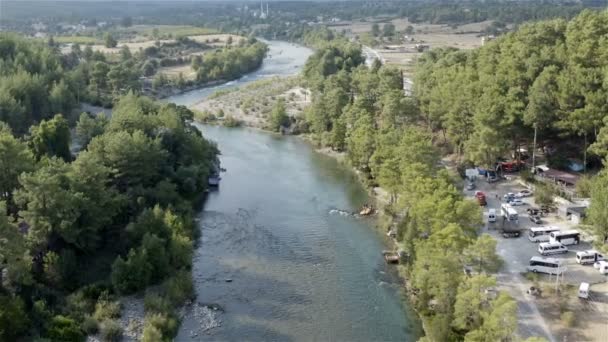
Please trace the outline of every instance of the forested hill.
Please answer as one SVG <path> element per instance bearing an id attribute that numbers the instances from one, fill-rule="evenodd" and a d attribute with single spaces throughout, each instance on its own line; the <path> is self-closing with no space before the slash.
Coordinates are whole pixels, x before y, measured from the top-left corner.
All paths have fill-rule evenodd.
<path id="1" fill-rule="evenodd" d="M 118 341 L 123 331 L 117 321 L 121 310 L 118 296 L 143 290 L 150 285 L 159 285 L 146 294 L 146 318 L 143 341 L 169 340 L 175 335 L 179 319 L 176 309 L 194 293 L 190 271 L 196 234 L 192 212 L 207 188 L 208 175 L 217 170 L 217 148 L 192 125 L 193 113 L 184 107 L 158 103 L 130 92 L 123 96 L 116 92 L 112 117 L 81 115 L 77 122 L 73 112 L 78 95 L 89 72 L 98 80 L 105 79 L 106 74 L 95 76 L 96 69 L 80 68 L 73 56 L 63 56 L 52 46 L 2 34 L 0 42 L 0 341 L 31 340 L 84 341 L 87 334 L 98 334 L 105 341 Z M 70 150 L 71 128 L 75 122 L 77 136 L 84 147 L 75 157 Z"/>
<path id="2" fill-rule="evenodd" d="M 549 167 L 566 168 L 569 158 L 582 160 L 584 167 L 593 167 L 597 170 L 607 165 L 608 147 L 608 43 L 605 38 L 608 33 L 608 12 L 584 11 L 570 21 L 559 19 L 528 24 L 476 50 L 469 51 L 447 50 L 431 50 L 418 61 L 414 84 L 414 95 L 424 122 L 430 131 L 445 133 L 445 141 L 466 159 L 477 165 L 492 166 L 497 160 L 522 146 L 532 150 L 536 130 L 538 148 L 547 146 Z M 587 214 L 586 226 L 597 238 L 598 248 L 607 249 L 608 235 L 608 173 L 605 168 L 590 180 L 586 178 L 579 185 L 579 195 L 591 197 L 591 205 Z"/>
<path id="3" fill-rule="evenodd" d="M 598 160 L 606 156 L 608 149 L 607 106 L 608 80 L 606 72 L 608 13 L 585 11 L 570 21 L 560 19 L 529 24 L 474 51 L 433 50 L 423 55 L 416 66 L 414 96 L 405 96 L 403 89 L 403 78 L 398 69 L 377 62 L 367 68 L 357 56 L 358 47 L 338 37 L 316 33 L 307 37 L 322 42 L 304 68 L 304 77 L 313 94 L 312 104 L 306 110 L 306 126 L 316 144 L 346 153 L 347 159 L 372 186 L 378 185 L 390 194 L 383 224 L 386 229 L 396 229 L 396 238 L 408 257 L 405 267 L 413 304 L 422 317 L 427 335 L 423 341 L 497 341 L 513 339 L 517 326 L 517 304 L 504 292 L 492 301 L 481 294 L 497 284 L 493 272 L 500 268 L 501 260 L 496 254 L 496 241 L 487 234 L 478 234 L 482 216 L 477 202 L 464 198 L 455 177 L 439 163 L 444 154 L 455 152 L 463 165 L 493 166 L 499 158 L 506 157 L 518 146 L 532 145 L 535 127 L 539 144 L 550 145 L 558 151 L 548 158 L 551 164 L 570 153 L 583 158 L 588 154 Z M 608 233 L 608 172 L 603 171 L 591 179 L 587 194 L 592 198 L 585 229 L 596 236 L 596 247 L 606 250 Z M 471 277 L 463 276 L 462 268 L 470 264 L 483 274 Z"/>
<path id="4" fill-rule="evenodd" d="M 608 131 L 606 117 L 608 106 L 608 75 L 605 71 L 608 64 L 608 44 L 604 38 L 608 32 L 608 12 L 585 11 L 570 21 L 559 19 L 528 24 L 477 50 L 470 51 L 446 50 L 434 50 L 424 55 L 419 61 L 415 78 L 415 95 L 428 128 L 445 132 L 452 143 L 476 164 L 489 166 L 499 157 L 518 146 L 531 144 L 536 126 L 540 143 L 554 143 L 572 157 L 584 158 L 588 154 L 603 157 L 608 151 Z M 560 142 L 571 142 L 571 145 L 556 144 Z"/>

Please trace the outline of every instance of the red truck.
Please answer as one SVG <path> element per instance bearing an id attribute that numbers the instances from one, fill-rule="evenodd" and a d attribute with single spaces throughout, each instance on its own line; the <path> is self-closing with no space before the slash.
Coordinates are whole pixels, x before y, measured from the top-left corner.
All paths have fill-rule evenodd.
<path id="1" fill-rule="evenodd" d="M 487 204 L 486 199 L 486 197 L 484 193 L 480 191 L 476 191 L 475 194 L 475 196 L 480 206 L 484 206 Z"/>

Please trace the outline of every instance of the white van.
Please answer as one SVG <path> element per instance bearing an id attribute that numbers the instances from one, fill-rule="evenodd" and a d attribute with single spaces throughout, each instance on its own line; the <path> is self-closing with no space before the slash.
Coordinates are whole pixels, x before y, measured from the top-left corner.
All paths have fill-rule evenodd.
<path id="1" fill-rule="evenodd" d="M 599 261 L 594 264 L 594 268 L 595 266 L 601 274 L 608 274 L 608 262 L 606 261 Z"/>
<path id="2" fill-rule="evenodd" d="M 579 264 L 583 265 L 590 264 L 594 264 L 595 262 L 604 260 L 604 258 L 602 254 L 595 250 L 587 250 L 585 251 L 581 251 L 576 253 L 576 260 Z"/>
<path id="3" fill-rule="evenodd" d="M 488 222 L 492 223 L 496 222 L 496 209 L 489 209 L 488 216 Z"/>
<path id="4" fill-rule="evenodd" d="M 579 285 L 578 297 L 584 299 L 588 299 L 589 297 L 589 283 L 583 282 Z"/>
<path id="5" fill-rule="evenodd" d="M 527 271 L 538 273 L 556 274 L 560 274 L 566 270 L 566 267 L 562 267 L 561 260 L 553 258 L 546 258 L 534 256 L 530 260 L 529 264 L 527 267 Z"/>
<path id="6" fill-rule="evenodd" d="M 539 244 L 538 251 L 541 255 L 545 256 L 546 255 L 559 254 L 566 253 L 568 252 L 568 248 L 562 244 L 560 243 L 544 242 Z"/>

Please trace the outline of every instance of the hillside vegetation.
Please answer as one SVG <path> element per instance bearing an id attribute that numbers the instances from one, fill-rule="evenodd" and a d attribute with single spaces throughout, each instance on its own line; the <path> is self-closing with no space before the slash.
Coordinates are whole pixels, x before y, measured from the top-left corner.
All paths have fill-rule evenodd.
<path id="1" fill-rule="evenodd" d="M 148 341 L 173 338 L 178 325 L 177 308 L 194 294 L 190 272 L 195 234 L 192 212 L 206 190 L 208 176 L 218 168 L 217 149 L 191 123 L 194 114 L 184 107 L 158 103 L 130 92 L 123 96 L 115 92 L 116 103 L 111 118 L 82 114 L 76 124 L 76 134 L 84 149 L 74 156 L 70 150 L 72 142 L 69 117 L 77 103 L 74 94 L 84 87 L 81 64 L 75 68 L 70 57 L 60 56 L 53 47 L 7 35 L 0 35 L 0 244 L 0 341 L 43 338 L 55 341 L 84 341 L 86 335 L 98 332 L 104 340 L 116 340 L 122 332 L 116 320 L 121 310 L 117 296 L 141 291 L 150 285 L 160 285 L 146 296 L 146 324 L 143 335 L 156 336 Z M 98 63 L 90 76 L 101 82 L 114 82 L 110 74 L 96 75 Z"/>

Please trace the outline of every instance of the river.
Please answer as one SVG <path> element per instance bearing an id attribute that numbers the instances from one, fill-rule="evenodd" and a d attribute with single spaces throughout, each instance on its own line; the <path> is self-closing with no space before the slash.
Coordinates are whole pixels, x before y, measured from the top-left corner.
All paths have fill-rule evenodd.
<path id="1" fill-rule="evenodd" d="M 184 318 L 176 340 L 251 341 L 414 341 L 421 335 L 420 325 L 414 313 L 406 307 L 396 271 L 384 263 L 381 252 L 384 248 L 384 235 L 373 228 L 374 220 L 356 218 L 338 211 L 353 212 L 370 199 L 352 171 L 331 158 L 316 152 L 306 143 L 296 137 L 284 137 L 247 128 L 230 128 L 198 125 L 206 137 L 217 142 L 220 149 L 222 166 L 227 169 L 218 190 L 210 193 L 197 221 L 203 234 L 195 253 L 193 272 L 198 303 L 215 303 L 223 308 L 211 314 L 222 325 L 206 331 L 201 331 L 200 314 L 189 313 Z M 299 71 L 311 50 L 288 43 L 270 41 L 271 55 L 260 70 L 231 84 L 187 93 L 167 99 L 180 104 L 193 104 L 218 89 L 240 85 L 271 75 L 288 75 Z"/>

